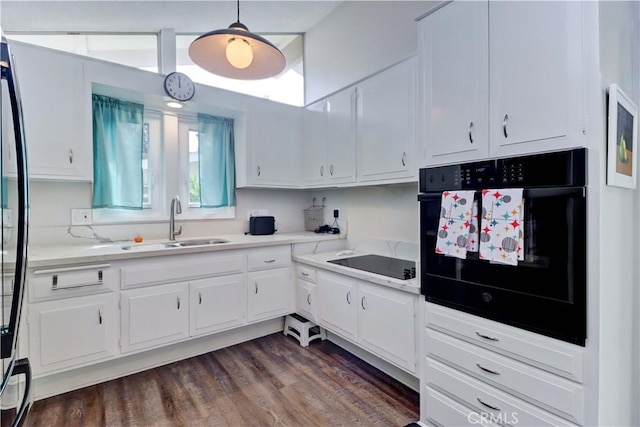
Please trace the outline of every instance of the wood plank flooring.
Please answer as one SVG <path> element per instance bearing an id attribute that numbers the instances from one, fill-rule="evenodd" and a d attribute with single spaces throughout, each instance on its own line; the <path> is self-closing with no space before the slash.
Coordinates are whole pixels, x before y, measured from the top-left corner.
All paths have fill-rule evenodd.
<path id="1" fill-rule="evenodd" d="M 293 338 L 277 333 L 262 338 L 154 369 L 36 402 L 27 417 L 25 426 L 303 426 L 402 426 L 419 419 L 419 397 L 417 393 L 328 341 L 314 342 L 307 348 L 301 347 Z"/>

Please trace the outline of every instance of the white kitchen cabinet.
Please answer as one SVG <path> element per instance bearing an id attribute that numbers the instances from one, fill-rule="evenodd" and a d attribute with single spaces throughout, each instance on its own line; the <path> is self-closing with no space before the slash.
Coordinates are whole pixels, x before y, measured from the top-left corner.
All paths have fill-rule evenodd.
<path id="1" fill-rule="evenodd" d="M 416 307 L 416 299 L 415 295 L 381 286 L 358 282 L 358 333 L 359 341 L 362 346 L 412 372 L 416 371 L 415 319 Z"/>
<path id="2" fill-rule="evenodd" d="M 189 283 L 184 283 L 161 285 L 121 292 L 121 349 L 123 353 L 149 348 L 177 341 L 189 337 Z"/>
<path id="3" fill-rule="evenodd" d="M 301 147 L 302 137 L 302 108 L 282 104 L 266 103 L 258 105 L 252 105 L 246 116 L 247 130 L 246 157 L 246 178 L 239 175 L 238 186 L 295 188 L 300 186 L 301 176 L 300 162 L 302 155 Z"/>
<path id="4" fill-rule="evenodd" d="M 192 336 L 219 331 L 243 325 L 246 321 L 246 295 L 244 275 L 235 275 L 204 279 L 190 282 L 190 335 Z"/>
<path id="5" fill-rule="evenodd" d="M 335 333 L 353 341 L 357 341 L 358 324 L 357 317 L 358 313 L 357 306 L 357 299 L 356 280 L 340 275 L 324 272 L 318 272 L 317 277 L 318 317 L 319 325 L 325 327 Z"/>
<path id="6" fill-rule="evenodd" d="M 305 185 L 321 185 L 354 183 L 356 179 L 356 117 L 355 108 L 356 90 L 352 87 L 339 92 L 325 99 L 307 107 L 304 112 L 304 135 L 303 156 Z"/>
<path id="7" fill-rule="evenodd" d="M 491 157 L 523 154 L 579 145 L 583 133 L 582 116 L 582 35 L 580 2 L 458 2 L 454 1 L 434 11 L 419 22 L 420 81 L 423 95 L 421 140 L 427 165 L 461 162 Z"/>
<path id="8" fill-rule="evenodd" d="M 357 84 L 357 173 L 359 181 L 370 181 L 415 178 L 416 174 L 414 150 L 415 150 L 416 72 L 416 61 L 413 57 Z"/>
<path id="9" fill-rule="evenodd" d="M 312 321 L 316 322 L 317 317 L 316 284 L 301 279 L 297 279 L 296 286 L 296 312 L 302 316 Z"/>
<path id="10" fill-rule="evenodd" d="M 86 181 L 92 180 L 92 163 L 91 102 L 88 86 L 85 82 L 83 71 L 84 64 L 81 58 L 39 47 L 12 42 L 11 47 L 14 53 L 21 94 L 24 119 L 25 136 L 28 156 L 30 179 L 44 179 Z M 15 156 L 13 144 L 7 155 Z"/>
<path id="11" fill-rule="evenodd" d="M 290 268 L 277 268 L 261 271 L 252 272 L 247 274 L 248 308 L 248 321 L 251 322 L 262 320 L 288 314 L 293 311 L 293 290 Z"/>
<path id="12" fill-rule="evenodd" d="M 31 304 L 28 308 L 29 340 L 29 355 L 34 375 L 78 366 L 112 357 L 116 350 L 117 315 L 115 294 L 109 293 Z"/>

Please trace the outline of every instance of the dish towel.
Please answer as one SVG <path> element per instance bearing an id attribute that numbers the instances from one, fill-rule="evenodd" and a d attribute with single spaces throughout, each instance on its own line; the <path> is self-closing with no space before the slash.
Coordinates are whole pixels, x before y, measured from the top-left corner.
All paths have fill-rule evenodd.
<path id="1" fill-rule="evenodd" d="M 472 213 L 470 222 L 468 239 L 467 244 L 467 252 L 473 252 L 477 253 L 479 249 L 479 242 L 480 236 L 479 232 L 478 209 L 478 200 L 474 198 L 472 206 Z"/>
<path id="2" fill-rule="evenodd" d="M 482 219 L 480 233 L 480 258 L 492 262 L 511 265 L 517 265 L 519 260 L 524 260 L 524 248 L 523 222 L 524 214 L 523 188 L 517 189 L 495 189 L 482 191 Z"/>
<path id="3" fill-rule="evenodd" d="M 475 192 L 473 190 L 467 191 L 446 191 L 442 193 L 441 212 L 439 222 L 435 252 L 449 256 L 465 259 L 466 255 L 472 216 L 473 201 Z"/>

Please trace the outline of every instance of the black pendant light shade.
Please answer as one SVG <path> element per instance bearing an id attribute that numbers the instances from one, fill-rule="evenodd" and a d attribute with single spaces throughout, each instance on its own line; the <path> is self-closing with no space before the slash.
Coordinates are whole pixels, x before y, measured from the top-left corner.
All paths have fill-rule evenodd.
<path id="1" fill-rule="evenodd" d="M 189 48 L 189 55 L 194 63 L 207 71 L 221 76 L 235 79 L 250 80 L 263 79 L 277 75 L 284 70 L 286 63 L 285 57 L 280 50 L 267 40 L 259 35 L 250 32 L 247 27 L 239 22 L 239 0 L 238 1 L 238 20 L 226 29 L 212 31 L 202 35 L 193 41 Z"/>

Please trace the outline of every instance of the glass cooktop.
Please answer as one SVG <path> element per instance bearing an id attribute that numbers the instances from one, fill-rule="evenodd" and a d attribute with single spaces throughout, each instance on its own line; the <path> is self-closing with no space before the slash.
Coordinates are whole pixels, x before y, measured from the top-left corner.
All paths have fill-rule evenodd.
<path id="1" fill-rule="evenodd" d="M 408 280 L 416 277 L 416 271 L 415 262 L 402 259 L 388 257 L 376 255 L 364 255 L 360 256 L 330 260 L 328 262 L 355 269 L 382 275 L 401 280 Z"/>

